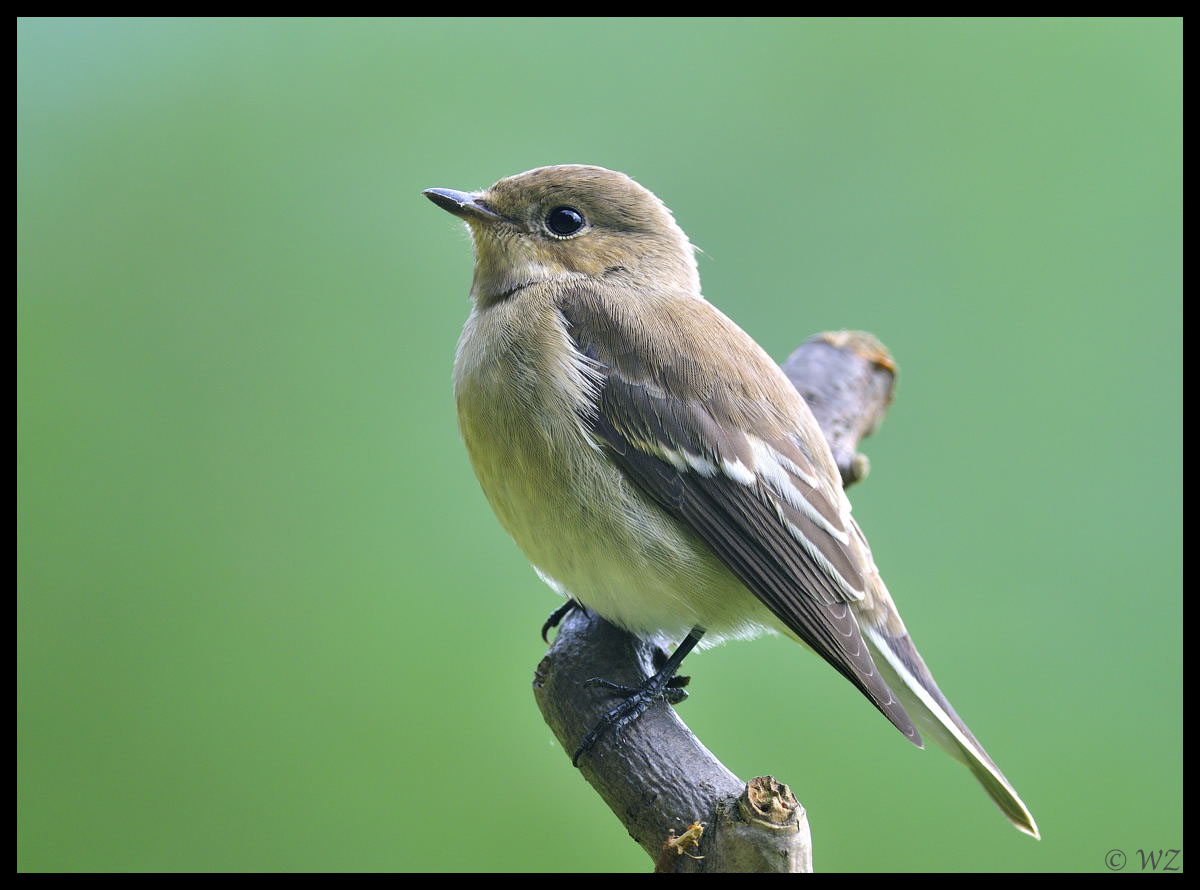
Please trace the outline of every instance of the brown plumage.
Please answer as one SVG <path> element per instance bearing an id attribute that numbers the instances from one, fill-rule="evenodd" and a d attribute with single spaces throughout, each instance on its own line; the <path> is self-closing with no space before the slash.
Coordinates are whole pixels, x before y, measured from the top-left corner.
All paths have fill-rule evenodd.
<path id="1" fill-rule="evenodd" d="M 816 420 L 780 369 L 750 337 L 702 297 L 691 245 L 662 202 L 627 176 L 601 168 L 573 165 L 533 169 L 476 194 L 430 189 L 429 198 L 467 221 L 475 242 L 474 308 L 462 334 L 455 365 L 455 389 L 462 433 L 480 483 L 502 523 L 549 584 L 630 631 L 681 638 L 694 626 L 706 630 L 705 642 L 777 630 L 801 640 L 855 685 L 906 737 L 920 746 L 916 725 L 970 767 L 1015 826 L 1037 837 L 1037 828 L 1020 799 L 938 689 L 910 639 L 842 490 L 840 476 Z"/>

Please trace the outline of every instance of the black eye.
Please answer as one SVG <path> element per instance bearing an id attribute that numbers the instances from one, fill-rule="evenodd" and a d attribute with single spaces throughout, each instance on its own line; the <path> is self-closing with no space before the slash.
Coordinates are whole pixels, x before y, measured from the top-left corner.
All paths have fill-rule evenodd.
<path id="1" fill-rule="evenodd" d="M 546 218 L 545 224 L 550 231 L 556 235 L 563 237 L 576 233 L 584 226 L 585 220 L 581 213 L 572 207 L 560 206 L 550 211 Z"/>

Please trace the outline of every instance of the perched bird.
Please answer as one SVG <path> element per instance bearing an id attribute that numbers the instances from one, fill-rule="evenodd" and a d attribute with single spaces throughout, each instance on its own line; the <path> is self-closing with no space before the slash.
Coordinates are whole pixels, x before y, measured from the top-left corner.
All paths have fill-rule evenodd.
<path id="1" fill-rule="evenodd" d="M 481 486 L 501 523 L 550 586 L 630 632 L 682 641 L 661 671 L 630 695 L 580 747 L 583 753 L 609 726 L 626 724 L 663 693 L 682 659 L 696 644 L 777 631 L 806 644 L 839 671 L 915 745 L 923 745 L 918 730 L 965 764 L 1016 828 L 1038 838 L 1036 823 L 1018 795 L 946 699 L 914 646 L 850 508 L 826 440 L 803 398 L 760 346 L 702 296 L 693 248 L 664 203 L 623 173 L 593 166 L 566 165 L 530 169 L 476 193 L 429 188 L 427 198 L 465 221 L 474 241 L 473 307 L 457 346 L 454 386 L 461 432 Z"/>

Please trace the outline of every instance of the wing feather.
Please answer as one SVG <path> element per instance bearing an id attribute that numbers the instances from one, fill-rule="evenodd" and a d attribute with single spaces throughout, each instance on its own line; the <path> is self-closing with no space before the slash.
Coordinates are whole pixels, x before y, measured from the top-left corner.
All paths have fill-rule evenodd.
<path id="1" fill-rule="evenodd" d="M 777 618 L 852 683 L 908 738 L 920 746 L 920 737 L 906 711 L 877 668 L 849 603 L 864 596 L 866 569 L 852 523 L 797 440 L 766 425 L 740 423 L 731 407 L 737 403 L 736 394 L 723 391 L 719 380 L 705 399 L 682 399 L 678 377 L 695 369 L 653 368 L 645 362 L 646 350 L 629 349 L 630 339 L 646 333 L 628 330 L 631 323 L 606 309 L 606 304 L 579 293 L 565 297 L 560 306 L 568 335 L 595 375 L 596 400 L 580 419 L 614 464 L 646 495 L 677 520 L 692 529 Z"/>

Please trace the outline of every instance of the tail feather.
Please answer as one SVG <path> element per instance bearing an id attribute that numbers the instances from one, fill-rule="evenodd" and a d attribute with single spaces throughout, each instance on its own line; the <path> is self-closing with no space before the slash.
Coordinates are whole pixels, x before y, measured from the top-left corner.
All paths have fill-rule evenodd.
<path id="1" fill-rule="evenodd" d="M 894 636 L 874 628 L 862 626 L 863 635 L 875 654 L 875 662 L 922 733 L 945 751 L 967 766 L 1015 828 L 1035 838 L 1041 838 L 1036 823 L 1020 797 L 942 693 L 908 635 Z"/>

